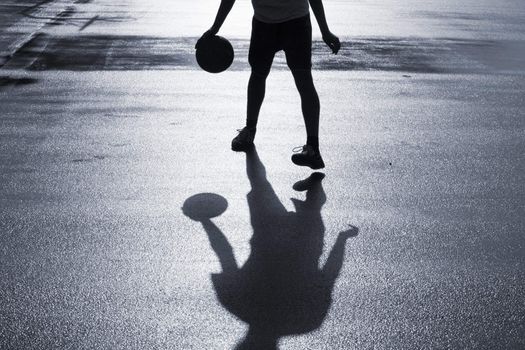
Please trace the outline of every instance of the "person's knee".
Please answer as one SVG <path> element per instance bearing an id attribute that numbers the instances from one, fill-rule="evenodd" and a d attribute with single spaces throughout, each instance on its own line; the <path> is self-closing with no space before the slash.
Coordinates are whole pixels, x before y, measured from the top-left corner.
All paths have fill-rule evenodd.
<path id="1" fill-rule="evenodd" d="M 269 74 L 269 70 L 256 70 L 252 69 L 250 79 L 261 81 L 265 81 Z"/>
<path id="2" fill-rule="evenodd" d="M 313 81 L 312 75 L 310 70 L 295 70 L 293 71 L 292 71 L 295 83 L 298 90 L 301 94 L 305 93 L 309 94 L 310 93 L 316 93 L 315 87 Z"/>

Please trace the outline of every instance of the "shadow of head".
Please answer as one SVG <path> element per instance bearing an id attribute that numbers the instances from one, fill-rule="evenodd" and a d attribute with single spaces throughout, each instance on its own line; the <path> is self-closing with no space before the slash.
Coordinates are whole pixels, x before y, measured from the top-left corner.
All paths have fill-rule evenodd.
<path id="1" fill-rule="evenodd" d="M 222 196 L 212 193 L 200 193 L 187 198 L 182 207 L 183 214 L 195 221 L 204 221 L 219 216 L 226 211 L 228 204 L 227 200 Z"/>

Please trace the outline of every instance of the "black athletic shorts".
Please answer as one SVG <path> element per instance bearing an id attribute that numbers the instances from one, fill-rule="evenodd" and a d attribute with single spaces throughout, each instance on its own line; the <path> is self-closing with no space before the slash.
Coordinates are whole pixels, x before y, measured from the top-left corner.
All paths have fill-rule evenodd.
<path id="1" fill-rule="evenodd" d="M 302 69 L 311 70 L 312 28 L 309 14 L 303 17 L 280 23 L 266 23 L 258 20 L 254 17 L 252 23 L 252 29 L 249 53 L 249 61 L 252 71 L 265 76 L 269 74 L 275 53 L 281 50 L 285 52 L 288 67 L 292 70 L 298 70 Z"/>

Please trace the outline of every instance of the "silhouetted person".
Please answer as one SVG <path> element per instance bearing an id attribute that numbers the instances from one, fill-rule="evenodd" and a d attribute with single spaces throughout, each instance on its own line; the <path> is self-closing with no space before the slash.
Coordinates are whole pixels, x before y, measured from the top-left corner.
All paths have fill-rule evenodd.
<path id="1" fill-rule="evenodd" d="M 326 198 L 321 182 L 323 175 L 317 173 L 301 183 L 307 192 L 305 201 L 292 199 L 296 212 L 288 212 L 278 199 L 266 177 L 264 168 L 254 148 L 247 153 L 246 169 L 251 185 L 251 190 L 247 196 L 253 230 L 253 236 L 251 240 L 251 254 L 242 268 L 237 265 L 231 246 L 222 232 L 208 219 L 201 221 L 208 235 L 212 247 L 220 260 L 223 272 L 211 275 L 218 299 L 226 309 L 249 325 L 249 329 L 244 340 L 238 344 L 237 349 L 276 349 L 279 337 L 310 332 L 321 325 L 329 309 L 333 287 L 342 266 L 346 239 L 357 234 L 358 229 L 352 226 L 348 231 L 340 233 L 334 246 L 324 266 L 319 269 L 319 259 L 322 253 L 325 228 L 321 216 L 321 210 Z"/>
<path id="2" fill-rule="evenodd" d="M 324 168 L 324 163 L 320 153 L 318 140 L 320 103 L 312 78 L 311 69 L 312 30 L 309 12 L 310 4 L 319 25 L 323 39 L 336 55 L 340 48 L 340 41 L 328 28 L 322 0 L 252 0 L 254 15 L 252 22 L 252 30 L 249 53 L 249 61 L 251 68 L 251 74 L 248 86 L 247 113 L 246 125 L 232 141 L 232 150 L 237 151 L 244 151 L 252 147 L 261 106 L 264 98 L 266 79 L 270 71 L 275 53 L 281 50 L 285 52 L 287 64 L 292 73 L 301 98 L 302 112 L 306 128 L 307 138 L 306 145 L 302 147 L 302 152 L 293 155 L 292 160 L 296 165 L 308 166 L 314 169 Z M 219 30 L 236 0 L 222 0 L 213 25 L 209 30 L 204 33 L 201 39 L 216 34 Z"/>

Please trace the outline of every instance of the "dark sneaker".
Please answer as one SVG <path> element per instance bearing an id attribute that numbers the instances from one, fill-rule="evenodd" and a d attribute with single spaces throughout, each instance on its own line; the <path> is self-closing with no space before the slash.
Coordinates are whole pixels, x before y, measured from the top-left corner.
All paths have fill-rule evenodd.
<path id="1" fill-rule="evenodd" d="M 307 166 L 313 169 L 320 169 L 326 167 L 319 151 L 314 149 L 311 145 L 306 145 L 302 147 L 302 151 L 298 153 L 292 155 L 291 159 L 294 164 L 301 166 Z M 300 149 L 301 148 L 297 148 L 293 151 Z"/>
<path id="2" fill-rule="evenodd" d="M 239 133 L 232 141 L 231 147 L 233 151 L 245 151 L 253 147 L 254 145 L 253 141 L 255 136 L 256 128 L 251 128 L 246 127 L 238 130 Z"/>

